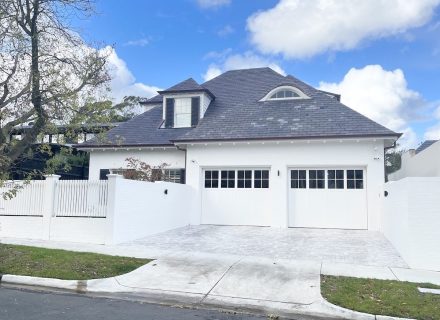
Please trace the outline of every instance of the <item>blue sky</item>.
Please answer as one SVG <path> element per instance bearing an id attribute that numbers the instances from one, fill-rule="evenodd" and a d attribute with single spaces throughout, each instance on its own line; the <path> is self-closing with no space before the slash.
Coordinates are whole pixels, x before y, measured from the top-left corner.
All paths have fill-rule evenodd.
<path id="1" fill-rule="evenodd" d="M 383 124 L 406 135 L 402 143 L 406 147 L 413 146 L 426 138 L 440 138 L 440 11 L 439 0 L 378 1 L 271 0 L 261 1 L 223 0 L 193 0 L 141 1 L 98 0 L 96 4 L 97 16 L 75 22 L 76 28 L 85 40 L 100 45 L 111 45 L 114 49 L 112 62 L 116 79 L 112 85 L 118 98 L 126 94 L 152 95 L 157 88 L 166 88 L 191 76 L 199 83 L 228 69 L 264 66 L 270 66 L 281 72 L 292 75 L 314 86 L 341 93 L 345 104 Z"/>

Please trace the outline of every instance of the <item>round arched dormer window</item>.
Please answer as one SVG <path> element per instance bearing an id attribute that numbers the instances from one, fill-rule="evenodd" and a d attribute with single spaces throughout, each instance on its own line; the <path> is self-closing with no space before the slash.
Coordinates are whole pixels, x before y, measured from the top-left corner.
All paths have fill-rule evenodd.
<path id="1" fill-rule="evenodd" d="M 290 86 L 281 86 L 283 87 L 278 87 L 270 91 L 262 100 L 263 101 L 283 100 L 304 99 L 308 99 L 309 97 L 300 90 L 298 88 Z"/>

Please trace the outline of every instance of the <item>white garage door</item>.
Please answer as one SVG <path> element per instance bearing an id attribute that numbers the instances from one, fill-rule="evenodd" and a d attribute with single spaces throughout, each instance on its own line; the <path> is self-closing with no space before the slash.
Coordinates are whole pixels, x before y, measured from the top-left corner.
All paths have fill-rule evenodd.
<path id="1" fill-rule="evenodd" d="M 203 171 L 202 208 L 202 224 L 233 225 L 246 225 L 269 226 L 271 222 L 270 198 L 270 172 L 269 168 L 223 168 L 219 169 L 207 169 Z"/>
<path id="2" fill-rule="evenodd" d="M 289 227 L 332 228 L 355 229 L 367 229 L 367 217 L 366 170 L 362 168 L 293 168 L 289 170 L 289 210 Z"/>

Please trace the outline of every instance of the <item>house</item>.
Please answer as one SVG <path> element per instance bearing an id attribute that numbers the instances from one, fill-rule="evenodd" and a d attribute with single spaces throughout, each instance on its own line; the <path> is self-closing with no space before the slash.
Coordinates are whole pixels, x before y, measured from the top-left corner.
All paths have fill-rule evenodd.
<path id="1" fill-rule="evenodd" d="M 389 180 L 394 181 L 407 177 L 440 177 L 440 140 L 426 140 L 416 149 L 411 149 L 402 154 L 401 165 L 401 169 L 389 175 Z"/>
<path id="2" fill-rule="evenodd" d="M 150 110 L 109 131 L 104 140 L 93 139 L 78 146 L 81 150 L 90 151 L 90 166 L 89 179 L 103 179 L 108 172 L 119 173 L 125 168 L 127 157 L 137 158 L 151 165 L 168 164 L 166 174 L 178 181 L 182 180 L 194 190 L 195 200 L 190 219 L 191 224 L 245 225 L 284 227 L 303 227 L 380 230 L 384 179 L 384 149 L 393 145 L 400 135 L 380 125 L 340 103 L 338 95 L 318 90 L 291 76 L 284 76 L 268 68 L 229 71 L 200 85 L 191 78 L 161 92 L 145 102 Z"/>

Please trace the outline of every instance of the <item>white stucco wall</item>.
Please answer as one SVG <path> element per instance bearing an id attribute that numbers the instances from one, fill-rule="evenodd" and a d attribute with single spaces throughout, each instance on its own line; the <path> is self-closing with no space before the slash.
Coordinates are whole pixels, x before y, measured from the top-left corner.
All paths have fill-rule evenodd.
<path id="1" fill-rule="evenodd" d="M 144 148 L 140 150 L 138 149 L 122 149 L 108 150 L 96 149 L 90 152 L 89 180 L 98 180 L 99 178 L 100 169 L 111 169 L 126 168 L 127 164 L 125 159 L 132 157 L 145 162 L 150 165 L 155 166 L 165 163 L 169 164 L 168 168 L 170 169 L 185 168 L 185 152 L 172 147 L 170 148 Z"/>
<path id="2" fill-rule="evenodd" d="M 385 188 L 389 195 L 384 199 L 383 232 L 399 252 L 411 268 L 433 270 L 440 271 L 440 252 L 439 248 L 440 242 L 440 178 L 422 178 L 411 177 L 386 183 Z"/>
<path id="3" fill-rule="evenodd" d="M 265 192 L 257 192 L 250 196 L 241 196 L 237 189 L 222 190 L 216 194 L 226 194 L 225 199 L 218 199 L 225 210 L 236 208 L 243 208 L 250 215 L 252 211 L 247 209 L 254 205 L 264 211 L 258 211 L 259 219 L 271 226 L 288 227 L 288 168 L 293 167 L 362 167 L 366 169 L 368 216 L 368 230 L 379 230 L 381 223 L 381 202 L 383 195 L 384 175 L 383 154 L 384 140 L 355 140 L 335 141 L 304 141 L 256 142 L 249 143 L 194 144 L 188 146 L 187 155 L 187 184 L 198 190 L 203 189 L 202 169 L 211 168 L 270 168 L 270 189 Z M 202 192 L 197 192 L 196 208 L 192 211 L 191 224 L 197 224 L 201 223 Z"/>
<path id="4" fill-rule="evenodd" d="M 115 179 L 115 189 L 110 191 L 114 194 L 113 203 L 113 213 L 109 214 L 112 228 L 110 237 L 113 244 L 138 239 L 153 234 L 188 225 L 190 221 L 189 217 L 192 209 L 195 191 L 188 185 L 166 182 L 157 182 L 153 183 L 140 181 L 126 180 L 119 177 L 109 179 Z"/>
<path id="5" fill-rule="evenodd" d="M 389 180 L 394 181 L 399 180 L 406 177 L 440 177 L 440 141 L 438 141 L 426 149 L 419 153 L 411 156 L 411 152 L 407 152 L 402 155 L 402 165 L 401 169 L 394 173 L 389 175 Z"/>

